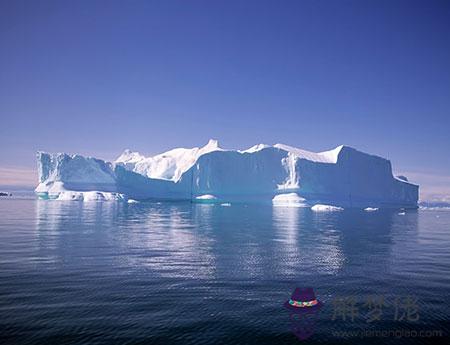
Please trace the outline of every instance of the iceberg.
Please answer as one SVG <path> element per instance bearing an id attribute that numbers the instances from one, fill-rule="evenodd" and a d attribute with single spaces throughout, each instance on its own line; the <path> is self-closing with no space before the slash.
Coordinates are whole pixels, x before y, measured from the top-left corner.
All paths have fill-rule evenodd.
<path id="1" fill-rule="evenodd" d="M 342 145 L 328 151 L 316 153 L 282 144 L 271 145 L 259 144 L 245 150 L 227 150 L 220 148 L 217 140 L 211 140 L 203 147 L 174 149 L 148 158 L 137 152 L 126 150 L 113 162 L 74 154 L 37 152 L 39 183 L 35 190 L 38 196 L 45 199 L 96 200 L 187 200 L 203 203 L 222 203 L 263 201 L 272 202 L 274 206 L 310 207 L 317 204 L 341 207 L 372 207 L 417 208 L 419 187 L 404 178 L 394 177 L 390 160 L 361 152 L 351 147 Z"/>

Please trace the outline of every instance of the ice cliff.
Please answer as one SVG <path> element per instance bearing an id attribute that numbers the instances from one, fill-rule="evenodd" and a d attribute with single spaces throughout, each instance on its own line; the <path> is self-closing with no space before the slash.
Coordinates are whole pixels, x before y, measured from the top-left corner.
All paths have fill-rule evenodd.
<path id="1" fill-rule="evenodd" d="M 41 152 L 37 153 L 39 181 L 36 191 L 41 198 L 78 199 L 113 200 L 130 198 L 140 200 L 148 199 L 167 200 L 191 200 L 199 202 L 265 201 L 273 200 L 274 204 L 298 203 L 302 205 L 327 204 L 345 207 L 417 207 L 418 187 L 404 179 L 393 177 L 390 160 L 364 153 L 347 146 L 340 146 L 330 151 L 315 153 L 280 144 L 272 145 L 256 145 L 246 150 L 222 150 L 216 141 L 211 140 L 205 147 L 191 149 L 179 148 L 151 157 L 127 150 L 113 163 L 93 158 L 62 153 L 52 154 Z"/>

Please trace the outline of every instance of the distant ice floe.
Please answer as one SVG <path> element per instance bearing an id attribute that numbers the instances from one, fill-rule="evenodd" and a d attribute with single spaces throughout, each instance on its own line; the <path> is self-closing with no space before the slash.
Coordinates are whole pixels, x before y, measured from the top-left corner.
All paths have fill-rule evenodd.
<path id="1" fill-rule="evenodd" d="M 441 201 L 421 201 L 419 204 L 419 210 L 432 211 L 449 211 L 450 209 L 450 204 L 449 202 Z"/>
<path id="2" fill-rule="evenodd" d="M 430 211 L 450 211 L 450 207 L 444 206 L 446 207 L 431 207 L 423 206 L 419 206 L 419 210 Z"/>
<path id="3" fill-rule="evenodd" d="M 283 194 L 280 194 L 275 196 L 272 200 L 273 205 L 279 207 L 307 207 L 306 200 L 298 195 L 297 193 L 287 193 Z"/>
<path id="4" fill-rule="evenodd" d="M 369 207 L 368 207 L 364 209 L 364 211 L 369 212 L 374 212 L 379 210 L 379 208 Z"/>
<path id="5" fill-rule="evenodd" d="M 311 209 L 312 211 L 317 212 L 332 212 L 341 211 L 345 210 L 341 207 L 333 206 L 331 205 L 317 204 L 311 207 Z"/>

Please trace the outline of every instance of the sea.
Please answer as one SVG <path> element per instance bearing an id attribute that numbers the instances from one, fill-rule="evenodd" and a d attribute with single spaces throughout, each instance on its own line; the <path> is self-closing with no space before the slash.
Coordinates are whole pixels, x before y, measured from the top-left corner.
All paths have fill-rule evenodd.
<path id="1" fill-rule="evenodd" d="M 92 202 L 41 200 L 30 198 L 2 197 L 0 201 L 0 344 L 336 344 L 424 344 L 449 341 L 450 319 L 450 213 L 449 209 L 379 210 L 369 212 L 359 209 L 347 209 L 336 212 L 315 212 L 308 208 L 276 207 L 269 204 L 198 204 L 187 202 Z M 288 307 L 291 299 L 301 302 L 318 301 L 314 307 Z M 296 288 L 309 290 L 309 295 L 295 295 Z"/>

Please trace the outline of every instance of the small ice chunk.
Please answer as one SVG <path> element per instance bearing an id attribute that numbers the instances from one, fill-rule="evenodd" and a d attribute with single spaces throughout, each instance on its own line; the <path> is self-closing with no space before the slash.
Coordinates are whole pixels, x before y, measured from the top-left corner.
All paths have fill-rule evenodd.
<path id="1" fill-rule="evenodd" d="M 272 200 L 273 205 L 279 207 L 277 206 L 288 207 L 307 207 L 306 200 L 298 195 L 297 193 L 287 193 L 283 194 L 279 194 L 275 196 Z"/>
<path id="2" fill-rule="evenodd" d="M 128 205 L 129 204 L 139 203 L 137 202 L 139 201 L 132 199 L 128 199 L 127 203 L 128 201 Z"/>
<path id="3" fill-rule="evenodd" d="M 363 210 L 367 212 L 372 212 L 380 210 L 378 208 L 368 207 Z"/>
<path id="4" fill-rule="evenodd" d="M 228 207 L 231 206 L 231 203 L 221 203 L 220 206 Z"/>
<path id="5" fill-rule="evenodd" d="M 209 194 L 206 194 L 202 195 L 195 197 L 194 202 L 203 203 L 216 203 L 218 202 L 218 198 L 216 196 Z"/>
<path id="6" fill-rule="evenodd" d="M 199 196 L 198 196 L 194 199 L 199 200 L 215 200 L 218 198 L 213 195 L 207 194 Z"/>
<path id="7" fill-rule="evenodd" d="M 328 212 L 341 211 L 345 210 L 341 207 L 333 206 L 331 205 L 317 204 L 312 207 L 311 208 L 312 211 L 319 212 Z"/>

